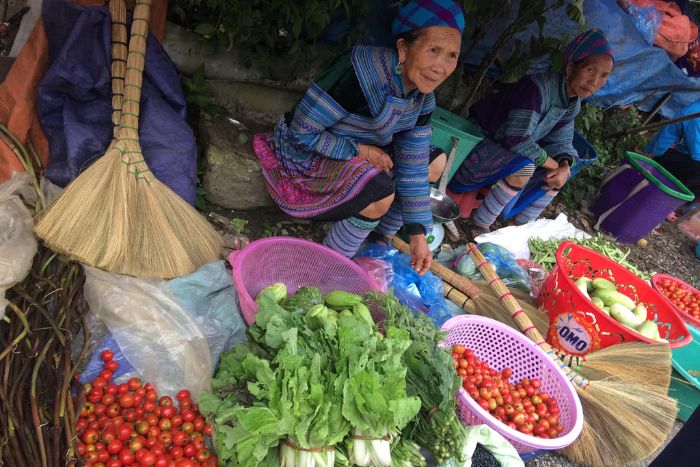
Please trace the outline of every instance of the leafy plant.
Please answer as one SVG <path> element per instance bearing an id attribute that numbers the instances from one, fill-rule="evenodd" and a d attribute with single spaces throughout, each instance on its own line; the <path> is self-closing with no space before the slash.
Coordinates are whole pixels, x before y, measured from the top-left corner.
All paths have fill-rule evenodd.
<path id="1" fill-rule="evenodd" d="M 215 102 L 215 100 L 206 84 L 204 63 L 202 64 L 189 76 L 183 75 L 181 80 L 187 106 L 188 118 L 191 122 L 196 122 L 201 111 L 214 115 L 219 115 L 226 112 L 225 108 Z"/>
<path id="2" fill-rule="evenodd" d="M 171 3 L 170 18 L 199 35 L 206 41 L 208 51 L 212 52 L 221 48 L 237 50 L 247 67 L 254 63 L 270 67 L 279 64 L 280 59 L 298 69 L 313 56 L 312 45 L 323 33 L 332 20 L 343 18 L 348 19 L 348 29 L 344 38 L 347 46 L 363 32 L 365 15 L 372 0 L 300 0 L 292 2 L 285 0 L 176 0 Z"/>
<path id="3" fill-rule="evenodd" d="M 599 191 L 607 170 L 618 165 L 623 159 L 626 151 L 640 152 L 646 145 L 649 139 L 648 135 L 633 134 L 614 138 L 609 137 L 610 134 L 642 125 L 642 116 L 635 107 L 619 108 L 604 110 L 594 105 L 584 105 L 576 120 L 575 125 L 577 129 L 588 141 L 595 148 L 598 155 L 598 160 L 586 168 L 567 184 L 559 195 L 559 199 L 566 207 L 577 208 L 582 200 L 592 200 Z"/>

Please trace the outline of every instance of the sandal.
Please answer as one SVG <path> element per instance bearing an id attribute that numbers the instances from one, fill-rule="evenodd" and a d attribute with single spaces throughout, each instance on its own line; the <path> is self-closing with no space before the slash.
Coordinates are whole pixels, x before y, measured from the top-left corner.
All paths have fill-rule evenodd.
<path id="1" fill-rule="evenodd" d="M 475 223 L 471 218 L 463 219 L 466 226 L 466 233 L 470 241 L 475 241 L 475 238 L 481 235 L 481 234 L 485 234 L 490 232 L 490 226 L 484 226 L 480 224 Z"/>

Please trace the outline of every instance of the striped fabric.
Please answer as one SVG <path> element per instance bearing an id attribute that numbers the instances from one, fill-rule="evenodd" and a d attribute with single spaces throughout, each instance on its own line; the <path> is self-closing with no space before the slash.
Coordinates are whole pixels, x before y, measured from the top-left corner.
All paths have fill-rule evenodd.
<path id="1" fill-rule="evenodd" d="M 580 109 L 580 99 L 567 99 L 563 73 L 546 72 L 528 76 L 500 92 L 490 95 L 473 105 L 470 111 L 470 116 L 481 128 L 486 136 L 465 160 L 455 177 L 463 185 L 477 184 L 503 172 L 504 168 L 513 163 L 522 164 L 521 159 L 525 158 L 540 166 L 548 156 L 558 159 L 568 159 L 573 167 L 579 156 L 573 147 L 574 121 Z"/>
<path id="2" fill-rule="evenodd" d="M 608 42 L 604 33 L 598 29 L 591 29 L 575 37 L 567 46 L 563 54 L 563 69 L 570 63 L 577 63 L 583 60 L 588 56 L 601 54 L 608 55 L 614 60 L 614 54 L 612 49 Z"/>
<path id="3" fill-rule="evenodd" d="M 379 224 L 379 220 L 371 221 L 364 220 L 356 217 L 351 217 L 334 223 L 324 240 L 324 245 L 350 258 L 355 255 L 360 246 L 374 228 Z"/>
<path id="4" fill-rule="evenodd" d="M 396 54 L 393 49 L 363 46 L 355 46 L 350 55 L 351 63 L 371 112 L 371 117 L 349 113 L 318 85 L 312 84 L 297 106 L 289 126 L 282 117 L 276 126 L 273 138 L 256 137 L 254 143 L 256 153 L 261 160 L 265 180 L 271 195 L 281 209 L 295 217 L 311 218 L 326 212 L 356 196 L 378 171 L 373 165 L 356 157 L 358 143 L 371 144 L 381 147 L 393 157 L 396 189 L 404 222 L 421 224 L 429 231 L 433 225 L 430 208 L 428 174 L 428 148 L 431 136 L 431 125 L 415 126 L 419 119 L 426 121 L 436 105 L 433 94 L 424 95 L 415 90 L 405 97 L 401 90 L 400 80 L 394 72 Z"/>
<path id="5" fill-rule="evenodd" d="M 433 26 L 444 26 L 456 29 L 462 34 L 465 24 L 464 16 L 461 8 L 458 3 L 453 0 L 413 0 L 405 2 L 398 10 L 395 18 L 392 24 L 392 33 L 397 36 L 403 33 L 422 28 Z"/>

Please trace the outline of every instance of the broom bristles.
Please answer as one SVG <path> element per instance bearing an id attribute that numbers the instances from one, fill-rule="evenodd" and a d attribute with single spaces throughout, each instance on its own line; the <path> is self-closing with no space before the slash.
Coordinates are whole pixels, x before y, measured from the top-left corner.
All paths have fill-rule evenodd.
<path id="1" fill-rule="evenodd" d="M 665 394 L 668 390 L 670 384 L 672 372 L 671 350 L 668 344 L 649 344 L 642 342 L 627 342 L 608 347 L 588 354 L 585 361 L 575 369 L 584 376 L 592 380 L 601 380 L 607 378 L 614 378 L 643 385 Z"/>
<path id="2" fill-rule="evenodd" d="M 104 156 L 97 161 L 70 184 L 59 198 L 41 214 L 35 227 L 35 232 L 52 249 L 87 264 L 107 271 L 140 277 L 172 278 L 193 272 L 200 266 L 219 257 L 223 242 L 217 231 L 191 206 L 153 176 L 144 160 L 138 141 L 138 115 L 150 4 L 149 0 L 138 2 L 135 10 L 126 69 L 125 97 L 117 140 L 112 143 Z"/>
<path id="3" fill-rule="evenodd" d="M 584 429 L 578 439 L 570 446 L 561 451 L 571 461 L 588 465 L 600 466 L 623 465 L 645 459 L 650 456 L 663 444 L 671 430 L 676 417 L 677 405 L 675 400 L 654 389 L 622 381 L 604 380 L 592 382 L 586 390 L 576 388 L 582 404 L 585 422 Z"/>

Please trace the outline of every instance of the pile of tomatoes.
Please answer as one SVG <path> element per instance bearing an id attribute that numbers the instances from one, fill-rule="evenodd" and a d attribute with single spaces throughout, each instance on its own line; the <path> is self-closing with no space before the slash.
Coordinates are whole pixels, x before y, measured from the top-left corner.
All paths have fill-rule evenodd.
<path id="1" fill-rule="evenodd" d="M 662 293 L 676 306 L 683 311 L 689 314 L 694 318 L 700 320 L 700 296 L 677 282 L 669 279 L 663 279 L 658 282 L 657 286 Z"/>
<path id="2" fill-rule="evenodd" d="M 85 397 L 76 426 L 78 438 L 75 449 L 85 465 L 92 467 L 146 466 L 165 467 L 191 467 L 198 466 L 217 467 L 217 458 L 205 447 L 205 436 L 211 436 L 212 428 L 199 413 L 198 405 L 192 403 L 189 391 L 183 390 L 176 394 L 179 405 L 179 411 L 170 395 L 159 397 L 157 391 L 150 383 L 143 385 L 138 378 L 130 378 L 127 383 L 116 384 L 112 383 L 113 373 L 119 368 L 111 350 L 105 350 L 100 355 L 104 363 L 104 368 L 91 384 L 85 385 Z"/>
<path id="3" fill-rule="evenodd" d="M 486 361 L 481 361 L 472 350 L 460 345 L 452 345 L 452 352 L 456 370 L 462 379 L 462 386 L 472 399 L 499 421 L 522 433 L 546 439 L 556 438 L 564 431 L 564 427 L 559 423 L 560 411 L 557 400 L 541 390 L 541 381 L 537 379 L 523 379 L 515 385 L 509 382 L 513 370 L 506 368 L 499 372 L 490 367 Z"/>

